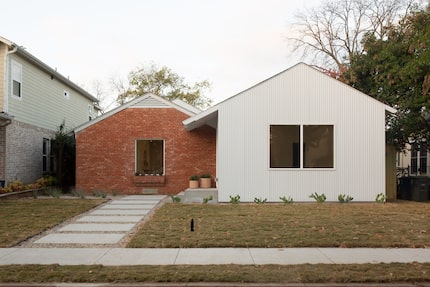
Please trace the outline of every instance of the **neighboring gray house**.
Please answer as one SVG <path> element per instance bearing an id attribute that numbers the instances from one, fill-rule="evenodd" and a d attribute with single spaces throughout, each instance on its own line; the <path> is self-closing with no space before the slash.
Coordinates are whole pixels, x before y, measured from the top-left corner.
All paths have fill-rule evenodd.
<path id="1" fill-rule="evenodd" d="M 385 125 L 386 112 L 395 113 L 394 109 L 313 68 L 301 63 L 294 66 L 184 121 L 184 125 L 187 130 L 192 130 L 206 124 L 217 127 L 216 172 L 219 201 L 228 202 L 231 196 L 240 195 L 240 201 L 251 202 L 256 198 L 265 199 L 272 202 L 280 201 L 280 197 L 291 197 L 296 201 L 314 201 L 308 196 L 313 193 L 325 194 L 328 201 L 337 201 L 339 193 L 352 196 L 355 201 L 374 201 L 378 193 L 386 194 L 386 160 Z"/>
<path id="2" fill-rule="evenodd" d="M 50 155 L 50 141 L 64 120 L 67 128 L 73 128 L 97 116 L 97 99 L 86 91 L 57 72 L 16 44 L 0 36 L 0 180 L 6 182 L 17 179 L 27 183 L 32 182 L 47 172 L 55 170 L 55 164 Z"/>

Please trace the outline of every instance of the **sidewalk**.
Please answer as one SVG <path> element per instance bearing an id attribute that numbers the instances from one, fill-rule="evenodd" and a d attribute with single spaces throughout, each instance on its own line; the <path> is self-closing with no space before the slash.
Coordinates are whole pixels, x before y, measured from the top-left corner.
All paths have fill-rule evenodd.
<path id="1" fill-rule="evenodd" d="M 186 249 L 145 249 L 123 248 L 2 248 L 0 252 L 0 265 L 25 264 L 93 265 L 98 264 L 109 266 L 134 265 L 209 265 L 228 264 L 261 265 L 273 264 L 277 265 L 314 264 L 351 264 L 374 263 L 406 263 L 417 262 L 421 263 L 430 262 L 430 249 L 410 249 L 406 248 L 390 249 L 355 248 L 351 249 L 343 248 L 297 248 L 277 249 L 255 248 L 218 248 L 202 249 L 198 248 Z"/>

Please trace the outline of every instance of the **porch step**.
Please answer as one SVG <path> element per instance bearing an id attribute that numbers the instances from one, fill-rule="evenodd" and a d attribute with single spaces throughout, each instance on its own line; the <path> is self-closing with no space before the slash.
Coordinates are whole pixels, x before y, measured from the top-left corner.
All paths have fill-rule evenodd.
<path id="1" fill-rule="evenodd" d="M 181 202 L 186 203 L 203 203 L 203 200 L 212 196 L 212 200 L 209 200 L 208 203 L 218 203 L 218 192 L 217 188 L 188 188 L 182 193 L 181 193 L 177 195 L 181 198 Z"/>

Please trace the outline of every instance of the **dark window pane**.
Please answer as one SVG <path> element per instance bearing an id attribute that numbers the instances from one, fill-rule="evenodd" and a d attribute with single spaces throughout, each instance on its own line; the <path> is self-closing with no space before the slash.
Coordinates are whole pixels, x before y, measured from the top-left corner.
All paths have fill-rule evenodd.
<path id="1" fill-rule="evenodd" d="M 270 125 L 270 168 L 300 168 L 300 126 L 296 125 Z"/>
<path id="2" fill-rule="evenodd" d="M 334 156 L 333 133 L 333 125 L 303 125 L 303 156 L 304 168 L 334 168 Z"/>
<path id="3" fill-rule="evenodd" d="M 21 83 L 17 81 L 13 80 L 13 95 L 19 97 L 21 97 Z"/>

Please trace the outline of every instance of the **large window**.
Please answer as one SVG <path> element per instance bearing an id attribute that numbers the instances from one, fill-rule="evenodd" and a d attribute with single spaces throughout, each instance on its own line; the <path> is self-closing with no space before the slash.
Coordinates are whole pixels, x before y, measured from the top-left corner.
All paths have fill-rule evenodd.
<path id="1" fill-rule="evenodd" d="M 333 125 L 270 125 L 270 168 L 334 168 L 334 142 Z"/>
<path id="2" fill-rule="evenodd" d="M 136 174 L 145 175 L 160 175 L 164 174 L 164 140 L 147 139 L 149 140 L 136 140 Z"/>
<path id="3" fill-rule="evenodd" d="M 12 95 L 16 97 L 21 98 L 22 96 L 22 65 L 14 61 L 12 61 L 11 73 L 12 77 L 11 76 L 12 86 Z"/>

